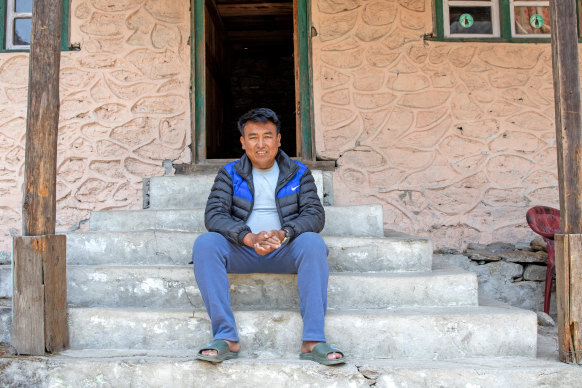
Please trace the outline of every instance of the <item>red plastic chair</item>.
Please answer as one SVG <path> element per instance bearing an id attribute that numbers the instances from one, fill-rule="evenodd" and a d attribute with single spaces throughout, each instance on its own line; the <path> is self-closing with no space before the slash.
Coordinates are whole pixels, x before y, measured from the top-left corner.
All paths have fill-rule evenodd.
<path id="1" fill-rule="evenodd" d="M 542 236 L 546 244 L 548 253 L 547 267 L 545 285 L 544 308 L 544 312 L 549 314 L 552 281 L 555 274 L 555 258 L 554 235 L 560 233 L 560 211 L 551 207 L 541 206 L 537 206 L 527 210 L 526 217 L 529 227 L 536 233 Z"/>

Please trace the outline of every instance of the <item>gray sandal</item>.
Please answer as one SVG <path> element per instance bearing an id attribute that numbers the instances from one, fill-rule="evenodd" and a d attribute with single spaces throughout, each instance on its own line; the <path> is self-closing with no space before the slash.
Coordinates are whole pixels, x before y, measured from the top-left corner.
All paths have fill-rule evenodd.
<path id="1" fill-rule="evenodd" d="M 345 357 L 343 353 L 338 349 L 324 342 L 320 342 L 312 350 L 312 352 L 300 354 L 300 359 L 305 360 L 309 360 L 317 362 L 323 365 L 333 365 L 345 363 Z M 338 359 L 328 359 L 327 355 L 331 353 L 338 353 L 342 355 L 342 358 Z"/>
<path id="2" fill-rule="evenodd" d="M 201 360 L 217 363 L 223 362 L 223 361 L 236 358 L 238 357 L 238 352 L 231 352 L 228 343 L 224 340 L 218 339 L 200 349 L 196 357 Z M 205 350 L 217 350 L 217 356 L 206 356 L 201 354 Z"/>

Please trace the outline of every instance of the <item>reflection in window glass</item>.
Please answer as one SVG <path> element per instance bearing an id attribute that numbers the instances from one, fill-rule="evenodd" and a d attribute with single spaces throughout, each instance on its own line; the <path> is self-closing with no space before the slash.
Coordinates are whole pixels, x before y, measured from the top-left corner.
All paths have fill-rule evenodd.
<path id="1" fill-rule="evenodd" d="M 15 12 L 24 12 L 31 13 L 32 11 L 32 0 L 15 0 Z"/>
<path id="2" fill-rule="evenodd" d="M 455 7 L 451 6 L 449 9 L 450 21 L 450 31 L 451 35 L 456 34 L 492 34 L 493 32 L 492 28 L 491 11 L 491 7 Z"/>
<path id="3" fill-rule="evenodd" d="M 28 19 L 14 19 L 14 34 L 13 45 L 30 45 L 31 25 L 31 19 L 27 18 Z"/>
<path id="4" fill-rule="evenodd" d="M 516 6 L 514 9 L 515 34 L 550 34 L 549 6 Z"/>

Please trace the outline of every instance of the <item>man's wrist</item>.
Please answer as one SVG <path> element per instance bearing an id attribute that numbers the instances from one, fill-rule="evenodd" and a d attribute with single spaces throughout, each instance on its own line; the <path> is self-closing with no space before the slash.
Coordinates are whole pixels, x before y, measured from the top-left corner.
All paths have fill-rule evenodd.
<path id="1" fill-rule="evenodd" d="M 282 228 L 281 230 L 283 233 L 283 237 L 281 240 L 281 244 L 283 244 L 288 243 L 291 237 L 290 231 L 286 228 Z"/>
<path id="2" fill-rule="evenodd" d="M 242 241 L 243 245 L 251 247 L 254 245 L 254 237 L 252 232 L 248 232 L 243 238 Z"/>

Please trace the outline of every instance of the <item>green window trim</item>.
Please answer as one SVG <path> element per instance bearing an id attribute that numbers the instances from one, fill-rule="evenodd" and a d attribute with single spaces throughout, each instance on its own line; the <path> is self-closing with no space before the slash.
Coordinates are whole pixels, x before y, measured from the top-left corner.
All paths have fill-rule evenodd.
<path id="1" fill-rule="evenodd" d="M 61 51 L 70 51 L 69 40 L 70 11 L 70 0 L 62 0 L 62 19 L 61 42 Z M 6 7 L 7 0 L 0 0 L 0 53 L 27 52 L 30 50 L 16 49 L 18 50 L 9 50 L 5 49 L 6 45 L 6 20 L 7 16 Z"/>
<path id="2" fill-rule="evenodd" d="M 431 40 L 451 42 L 492 42 L 499 43 L 503 42 L 508 43 L 549 43 L 551 39 L 549 38 L 537 38 L 515 37 L 511 35 L 511 4 L 510 0 L 499 0 L 500 36 L 498 37 L 482 38 L 460 37 L 459 38 L 445 37 L 444 28 L 444 9 L 443 0 L 435 0 L 435 16 L 436 24 L 434 33 L 430 36 L 425 36 L 426 40 Z M 579 6 L 579 1 L 575 1 L 578 8 Z M 580 31 L 580 23 L 578 23 L 578 28 Z"/>

